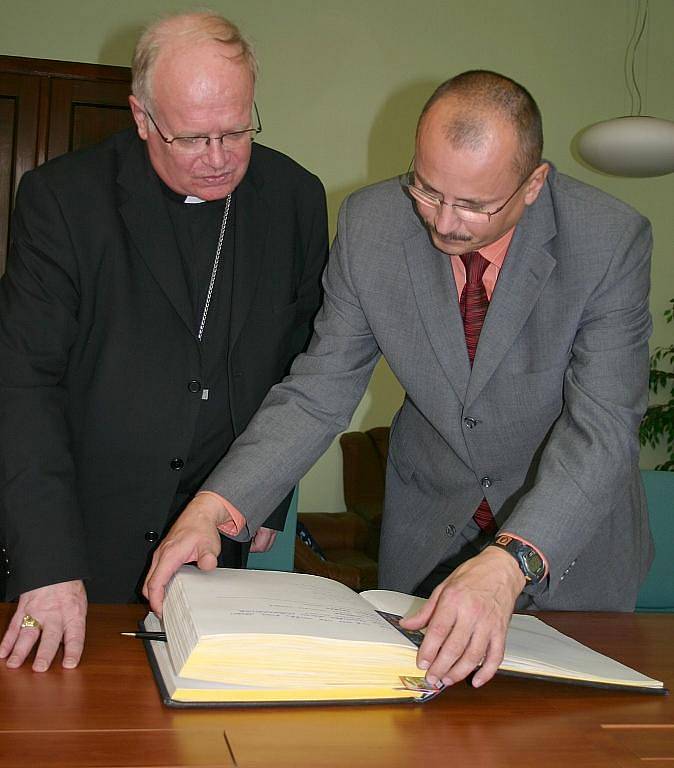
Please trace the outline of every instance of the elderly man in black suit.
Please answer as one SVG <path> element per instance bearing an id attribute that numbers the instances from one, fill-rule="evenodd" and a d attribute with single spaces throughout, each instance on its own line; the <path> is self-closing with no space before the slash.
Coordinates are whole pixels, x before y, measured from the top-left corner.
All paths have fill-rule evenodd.
<path id="1" fill-rule="evenodd" d="M 131 107 L 137 130 L 120 133 L 92 149 L 61 157 L 24 176 L 19 190 L 8 269 L 0 285 L 0 537 L 7 556 L 6 598 L 18 598 L 18 608 L 0 645 L 0 655 L 10 667 L 20 666 L 40 637 L 33 670 L 46 671 L 63 641 L 63 667 L 76 667 L 84 645 L 87 599 L 102 602 L 132 601 L 157 541 L 197 490 L 307 340 L 320 295 L 320 277 L 327 253 L 325 194 L 320 181 L 289 158 L 251 141 L 261 129 L 254 101 L 256 62 L 251 48 L 234 25 L 211 12 L 170 17 L 150 27 L 139 40 L 134 59 Z M 249 546 L 233 540 L 244 521 L 235 519 L 223 529 L 222 565 L 244 566 Z M 284 521 L 288 498 L 258 531 L 250 550 L 265 551 Z"/>

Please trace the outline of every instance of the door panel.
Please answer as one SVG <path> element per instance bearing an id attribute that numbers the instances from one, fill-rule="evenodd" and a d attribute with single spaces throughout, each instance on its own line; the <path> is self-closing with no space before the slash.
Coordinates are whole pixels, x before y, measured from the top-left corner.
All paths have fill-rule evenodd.
<path id="1" fill-rule="evenodd" d="M 40 83 L 38 78 L 28 75 L 8 74 L 0 73 L 0 274 L 4 273 L 9 240 L 9 224 L 15 196 L 20 178 L 25 171 L 35 166 L 37 154 L 39 97 Z"/>
<path id="2" fill-rule="evenodd" d="M 105 82 L 52 78 L 51 83 L 51 97 L 50 120 L 47 160 L 64 153 L 92 145 L 118 131 L 133 125 L 133 120 L 128 103 L 129 83 Z"/>
<path id="3" fill-rule="evenodd" d="M 0 55 L 0 276 L 4 271 L 11 229 L 11 215 L 17 187 L 23 173 L 48 159 L 72 150 L 89 146 L 128 126 L 133 124 L 128 102 L 131 74 L 129 68 L 103 65 L 14 57 Z"/>

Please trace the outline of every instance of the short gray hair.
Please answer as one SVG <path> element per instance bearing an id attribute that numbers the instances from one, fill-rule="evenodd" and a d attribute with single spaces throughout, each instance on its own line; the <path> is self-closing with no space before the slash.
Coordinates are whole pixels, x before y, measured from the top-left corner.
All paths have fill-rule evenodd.
<path id="1" fill-rule="evenodd" d="M 155 62 L 162 48 L 168 43 L 180 41 L 196 45 L 210 40 L 239 47 L 241 57 L 249 69 L 255 82 L 258 71 L 258 63 L 252 46 L 233 22 L 212 11 L 203 11 L 167 16 L 148 26 L 139 38 L 134 51 L 132 66 L 132 93 L 143 104 L 152 103 L 152 95 L 151 78 Z"/>

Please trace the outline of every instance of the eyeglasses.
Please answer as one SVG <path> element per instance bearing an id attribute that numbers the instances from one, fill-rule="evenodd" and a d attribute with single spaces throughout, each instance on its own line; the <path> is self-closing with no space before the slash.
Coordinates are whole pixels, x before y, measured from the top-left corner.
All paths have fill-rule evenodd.
<path id="1" fill-rule="evenodd" d="M 523 179 L 515 190 L 500 207 L 492 211 L 486 211 L 455 203 L 447 203 L 441 196 L 426 190 L 416 184 L 416 177 L 413 168 L 414 159 L 407 172 L 401 178 L 402 185 L 418 203 L 434 208 L 438 212 L 443 205 L 450 206 L 457 217 L 466 222 L 487 224 L 491 221 L 491 217 L 501 212 L 506 207 L 522 188 L 529 178 L 530 173 Z"/>
<path id="2" fill-rule="evenodd" d="M 181 136 L 170 138 L 166 137 L 157 124 L 150 111 L 146 108 L 145 112 L 153 124 L 162 140 L 180 154 L 189 155 L 196 155 L 202 153 L 210 146 L 211 142 L 219 142 L 221 146 L 234 148 L 242 145 L 246 139 L 252 142 L 257 134 L 261 132 L 262 128 L 257 106 L 254 102 L 255 127 L 242 130 L 227 132 L 216 137 L 204 136 Z"/>

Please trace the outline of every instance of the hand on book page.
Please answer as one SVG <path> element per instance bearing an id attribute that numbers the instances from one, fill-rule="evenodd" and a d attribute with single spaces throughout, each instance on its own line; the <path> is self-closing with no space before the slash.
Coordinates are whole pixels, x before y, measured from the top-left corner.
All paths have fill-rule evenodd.
<path id="1" fill-rule="evenodd" d="M 217 526 L 226 523 L 228 514 L 223 504 L 209 494 L 198 494 L 188 505 L 173 525 L 164 539 L 154 552 L 150 568 L 143 587 L 143 594 L 149 600 L 151 608 L 157 615 L 161 616 L 166 585 L 177 570 L 185 563 L 196 562 L 201 570 L 209 571 L 216 568 L 218 555 L 221 549 L 220 538 Z"/>
<path id="2" fill-rule="evenodd" d="M 503 659 L 507 629 L 518 596 L 525 585 L 525 580 L 514 558 L 506 552 L 493 547 L 487 547 L 480 554 L 464 563 L 434 589 L 425 606 L 415 615 L 400 622 L 405 629 L 420 629 L 427 626 L 426 635 L 417 655 L 419 668 L 426 670 L 426 680 L 437 687 L 448 686 L 462 680 L 479 667 L 472 681 L 474 687 L 481 686 L 493 677 Z"/>

